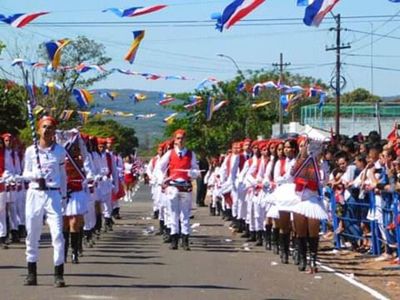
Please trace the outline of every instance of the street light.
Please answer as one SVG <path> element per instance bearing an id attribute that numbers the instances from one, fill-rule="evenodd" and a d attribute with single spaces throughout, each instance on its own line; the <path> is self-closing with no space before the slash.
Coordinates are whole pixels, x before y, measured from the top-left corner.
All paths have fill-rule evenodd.
<path id="1" fill-rule="evenodd" d="M 230 60 L 235 66 L 237 70 L 240 77 L 244 79 L 243 73 L 242 72 L 235 60 L 230 56 L 223 54 L 220 53 L 216 55 L 223 58 L 226 58 Z"/>

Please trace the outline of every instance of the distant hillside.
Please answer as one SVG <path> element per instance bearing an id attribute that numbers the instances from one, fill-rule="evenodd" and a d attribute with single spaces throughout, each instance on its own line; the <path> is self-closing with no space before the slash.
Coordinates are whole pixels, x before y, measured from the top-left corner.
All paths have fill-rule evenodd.
<path id="1" fill-rule="evenodd" d="M 120 123 L 125 126 L 134 128 L 139 139 L 139 147 L 143 149 L 147 149 L 153 145 L 154 139 L 161 138 L 164 132 L 165 124 L 162 120 L 172 113 L 172 111 L 162 106 L 157 105 L 156 103 L 161 100 L 162 92 L 153 92 L 128 89 L 123 89 L 119 90 L 115 89 L 111 90 L 107 89 L 96 89 L 97 92 L 95 96 L 94 106 L 91 112 L 100 112 L 104 109 L 109 109 L 113 111 L 120 111 L 134 114 L 134 117 L 121 117 L 111 116 L 105 118 L 110 118 Z M 128 97 L 135 93 L 141 93 L 147 96 L 147 99 L 141 102 L 134 104 L 132 100 Z M 100 97 L 101 92 L 112 92 L 117 93 L 117 97 L 112 101 L 107 97 Z M 135 116 L 139 114 L 149 114 L 154 112 L 156 116 L 150 119 L 142 119 L 136 120 Z"/>
<path id="2" fill-rule="evenodd" d="M 381 98 L 383 102 L 400 102 L 400 95 L 396 95 L 398 96 L 391 96 L 383 97 Z"/>

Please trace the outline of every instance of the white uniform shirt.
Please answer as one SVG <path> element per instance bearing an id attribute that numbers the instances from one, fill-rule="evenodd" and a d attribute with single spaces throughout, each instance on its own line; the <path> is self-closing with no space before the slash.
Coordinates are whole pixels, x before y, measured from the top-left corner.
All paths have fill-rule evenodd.
<path id="1" fill-rule="evenodd" d="M 29 187 L 35 189 L 39 187 L 39 186 L 36 180 L 42 177 L 46 180 L 46 187 L 51 188 L 59 188 L 63 197 L 66 197 L 66 178 L 65 163 L 66 151 L 63 147 L 56 143 L 54 143 L 50 148 L 42 148 L 38 145 L 39 152 L 39 156 L 41 167 L 41 172 L 39 169 L 36 158 L 35 149 L 33 145 L 29 146 L 26 150 L 25 155 L 25 164 L 23 176 L 31 181 Z"/>

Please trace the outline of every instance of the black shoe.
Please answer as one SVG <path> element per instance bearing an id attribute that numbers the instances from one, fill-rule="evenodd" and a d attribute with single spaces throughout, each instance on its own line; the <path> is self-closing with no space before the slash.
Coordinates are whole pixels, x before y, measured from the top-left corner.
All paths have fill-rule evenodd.
<path id="1" fill-rule="evenodd" d="M 37 285 L 37 267 L 36 263 L 29 263 L 28 261 L 28 274 L 24 281 L 24 285 L 27 286 L 33 286 Z"/>
<path id="2" fill-rule="evenodd" d="M 255 242 L 256 240 L 256 232 L 254 231 L 250 231 L 250 237 L 245 241 L 248 242 Z"/>
<path id="3" fill-rule="evenodd" d="M 245 224 L 245 230 L 243 234 L 242 233 L 241 238 L 249 238 L 250 236 L 249 224 Z"/>
<path id="4" fill-rule="evenodd" d="M 71 263 L 75 264 L 79 263 L 78 258 L 79 239 L 79 233 L 75 232 L 74 232 L 70 234 L 71 236 L 71 244 L 72 252 L 71 259 Z"/>
<path id="5" fill-rule="evenodd" d="M 14 243 L 20 243 L 20 240 L 19 235 L 17 230 L 11 230 L 11 242 Z"/>
<path id="6" fill-rule="evenodd" d="M 177 250 L 178 248 L 179 236 L 178 234 L 174 234 L 172 235 L 171 236 L 171 243 L 169 249 L 173 250 Z"/>
<path id="7" fill-rule="evenodd" d="M 316 265 L 317 260 L 317 256 L 319 240 L 319 237 L 310 237 L 308 238 L 310 253 L 310 273 L 313 274 L 318 272 L 317 263 Z"/>
<path id="8" fill-rule="evenodd" d="M 153 212 L 153 219 L 158 219 L 159 217 L 159 210 L 157 210 Z"/>
<path id="9" fill-rule="evenodd" d="M 105 221 L 105 232 L 107 231 L 111 231 L 109 232 L 113 231 L 112 222 L 113 222 L 111 218 L 106 218 Z"/>
<path id="10" fill-rule="evenodd" d="M 265 249 L 270 251 L 271 250 L 272 250 L 272 232 L 272 225 L 267 224 L 265 227 L 265 232 L 264 230 L 265 236 Z"/>
<path id="11" fill-rule="evenodd" d="M 300 237 L 299 236 L 298 241 L 299 260 L 298 270 L 303 272 L 306 270 L 307 264 L 307 238 L 305 237 Z"/>
<path id="12" fill-rule="evenodd" d="M 23 225 L 19 225 L 18 228 L 18 233 L 20 238 L 25 238 L 26 236 L 26 227 Z"/>
<path id="13" fill-rule="evenodd" d="M 188 251 L 190 251 L 191 250 L 189 246 L 189 235 L 182 235 L 182 246 L 183 250 Z"/>
<path id="14" fill-rule="evenodd" d="M 170 231 L 171 233 L 171 229 L 167 227 L 164 231 L 163 242 L 166 243 L 170 243 L 172 241 Z"/>
<path id="15" fill-rule="evenodd" d="M 273 254 L 279 254 L 279 228 L 273 228 L 272 231 L 272 248 Z"/>
<path id="16" fill-rule="evenodd" d="M 9 247 L 6 241 L 7 238 L 5 237 L 1 237 L 0 240 L 0 245 L 1 249 L 8 249 Z"/>
<path id="17" fill-rule="evenodd" d="M 279 237 L 280 247 L 281 252 L 280 255 L 281 259 L 281 263 L 286 264 L 290 263 L 289 262 L 289 242 L 290 234 L 288 233 L 280 233 Z"/>
<path id="18" fill-rule="evenodd" d="M 263 246 L 263 231 L 259 230 L 261 231 L 257 231 L 256 236 L 257 240 L 255 244 L 255 246 Z"/>
<path id="19" fill-rule="evenodd" d="M 165 230 L 165 224 L 163 220 L 159 220 L 159 231 L 155 234 L 158 235 L 163 235 Z"/>
<path id="20" fill-rule="evenodd" d="M 79 263 L 78 254 L 79 253 L 72 253 L 71 259 L 71 263 L 73 264 L 77 264 Z"/>
<path id="21" fill-rule="evenodd" d="M 63 277 L 64 273 L 64 264 L 62 264 L 58 266 L 55 266 L 54 279 L 54 287 L 60 288 L 61 287 L 65 287 L 66 285 Z"/>

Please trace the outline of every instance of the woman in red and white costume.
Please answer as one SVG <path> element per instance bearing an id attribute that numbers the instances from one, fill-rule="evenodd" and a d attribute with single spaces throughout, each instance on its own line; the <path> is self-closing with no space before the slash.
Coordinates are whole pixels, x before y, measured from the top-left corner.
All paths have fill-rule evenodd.
<path id="1" fill-rule="evenodd" d="M 133 164 L 129 155 L 124 158 L 123 170 L 124 176 L 124 184 L 123 182 L 125 193 L 125 201 L 128 202 L 132 202 L 132 197 L 133 197 L 132 193 L 135 182 L 135 178 L 133 172 Z"/>
<path id="2" fill-rule="evenodd" d="M 317 143 L 311 142 L 314 146 L 314 153 L 309 153 L 308 148 L 309 141 L 304 140 L 299 145 L 299 150 L 300 154 L 293 169 L 292 174 L 294 174 L 294 182 L 296 186 L 296 192 L 299 196 L 301 200 L 298 204 L 292 207 L 292 211 L 294 214 L 294 221 L 296 234 L 298 239 L 299 257 L 300 258 L 299 271 L 305 271 L 307 263 L 307 241 L 310 249 L 310 268 L 312 273 L 317 272 L 316 262 L 319 239 L 320 221 L 329 218 L 323 205 L 320 189 L 320 172 L 317 164 L 316 151 L 321 148 Z M 310 158 L 309 163 L 305 164 L 307 158 Z"/>
<path id="3" fill-rule="evenodd" d="M 274 192 L 273 195 L 276 207 L 279 212 L 279 226 L 280 230 L 279 235 L 279 240 L 281 255 L 281 262 L 287 265 L 289 258 L 290 230 L 291 226 L 291 207 L 297 204 L 300 200 L 298 196 L 295 192 L 295 187 L 291 173 L 291 171 L 296 161 L 296 157 L 298 152 L 296 140 L 294 139 L 289 139 L 283 143 L 285 160 L 281 159 L 276 162 L 274 179 L 278 186 Z"/>
<path id="4" fill-rule="evenodd" d="M 284 155 L 284 145 L 283 141 L 279 140 L 275 140 L 271 142 L 270 150 L 272 158 L 272 168 L 271 173 L 270 188 L 271 192 L 267 195 L 265 199 L 266 203 L 266 218 L 268 218 L 270 223 L 272 221 L 273 225 L 272 232 L 272 249 L 274 254 L 279 254 L 279 211 L 275 202 L 275 195 L 274 193 L 278 185 L 277 180 L 279 177 L 284 176 L 286 171 L 284 167 L 281 170 L 281 165 L 286 162 L 286 158 Z M 275 149 L 271 150 L 272 147 L 275 147 Z"/>
<path id="5" fill-rule="evenodd" d="M 260 140 L 255 144 L 253 144 L 253 156 L 249 162 L 249 167 L 245 175 L 244 179 L 244 183 L 246 191 L 247 213 L 246 219 L 249 226 L 249 231 L 250 235 L 247 241 L 250 242 L 255 242 L 257 239 L 256 227 L 255 206 L 255 202 L 253 201 L 255 196 L 258 191 L 256 191 L 257 187 L 257 175 L 260 167 L 261 159 L 261 154 L 259 150 L 260 144 Z"/>

